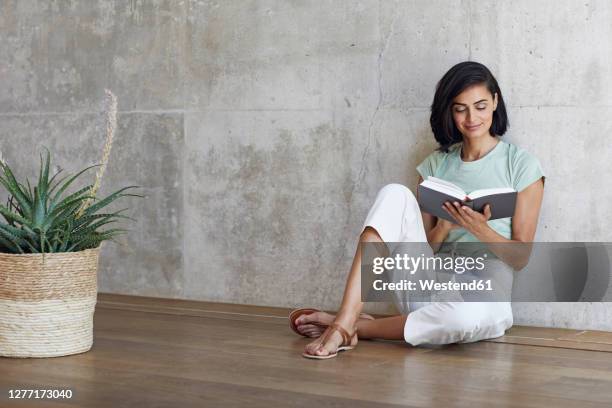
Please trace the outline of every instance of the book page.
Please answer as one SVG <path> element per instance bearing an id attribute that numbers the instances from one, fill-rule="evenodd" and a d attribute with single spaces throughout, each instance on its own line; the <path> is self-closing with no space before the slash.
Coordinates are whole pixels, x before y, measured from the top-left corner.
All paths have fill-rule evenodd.
<path id="1" fill-rule="evenodd" d="M 431 180 L 431 177 L 427 177 L 429 178 L 421 183 L 422 186 L 456 198 L 462 201 L 466 199 L 466 194 L 463 190 L 456 186 L 451 183 L 446 182 L 440 183 L 436 180 L 444 181 L 443 180 L 437 179 Z"/>
<path id="2" fill-rule="evenodd" d="M 470 199 L 474 200 L 478 198 L 491 195 L 515 192 L 515 190 L 511 188 L 507 188 L 505 187 L 503 188 L 493 188 L 487 189 L 477 190 L 473 192 L 466 196 Z"/>

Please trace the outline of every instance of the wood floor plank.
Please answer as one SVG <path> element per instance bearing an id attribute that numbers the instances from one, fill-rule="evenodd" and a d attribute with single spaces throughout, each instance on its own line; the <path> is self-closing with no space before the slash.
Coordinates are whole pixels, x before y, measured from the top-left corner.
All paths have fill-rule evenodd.
<path id="1" fill-rule="evenodd" d="M 286 308 L 194 301 L 178 299 L 166 299 L 101 293 L 99 297 L 98 307 L 128 310 L 154 312 L 168 314 L 205 317 L 206 316 L 239 320 L 265 320 L 270 317 L 277 318 L 281 324 L 286 324 L 286 318 L 291 310 Z M 488 342 L 518 344 L 547 347 L 577 349 L 596 351 L 612 352 L 612 332 L 576 330 L 570 329 L 514 326 L 502 337 L 486 340 Z"/>
<path id="2" fill-rule="evenodd" d="M 612 353 L 579 349 L 536 347 L 508 342 L 488 342 L 428 348 L 415 348 L 398 341 L 360 341 L 356 350 L 342 353 L 337 358 L 326 361 L 306 360 L 299 355 L 309 340 L 296 335 L 289 329 L 286 318 L 287 309 L 252 307 L 240 306 L 112 295 L 102 299 L 95 315 L 95 344 L 90 352 L 68 357 L 45 359 L 0 359 L 0 406 L 19 406 L 14 402 L 5 400 L 7 389 L 25 387 L 68 387 L 74 390 L 75 398 L 68 401 L 37 401 L 37 406 L 146 407 L 244 406 L 257 407 L 282 406 L 481 407 L 610 407 L 612 400 Z M 512 335 L 554 341 L 563 336 L 574 336 L 573 331 L 513 329 Z"/>
<path id="3" fill-rule="evenodd" d="M 565 335 L 558 338 L 558 340 L 565 341 L 582 342 L 599 344 L 612 346 L 612 333 L 608 332 L 600 331 L 586 331 L 582 331 Z"/>

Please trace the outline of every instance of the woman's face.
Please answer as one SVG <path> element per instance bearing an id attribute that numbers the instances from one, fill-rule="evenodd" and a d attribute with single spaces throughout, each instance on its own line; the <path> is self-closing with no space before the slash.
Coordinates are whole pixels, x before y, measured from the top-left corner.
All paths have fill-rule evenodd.
<path id="1" fill-rule="evenodd" d="M 454 98 L 451 109 L 454 122 L 458 129 L 465 138 L 473 139 L 491 135 L 489 131 L 491 127 L 493 119 L 493 113 L 497 106 L 497 93 L 493 97 L 484 84 L 478 84 L 467 88 Z"/>

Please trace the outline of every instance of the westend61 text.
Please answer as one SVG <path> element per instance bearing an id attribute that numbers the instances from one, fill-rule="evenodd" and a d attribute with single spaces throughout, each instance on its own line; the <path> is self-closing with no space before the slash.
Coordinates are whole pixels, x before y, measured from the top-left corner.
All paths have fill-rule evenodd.
<path id="1" fill-rule="evenodd" d="M 493 291 L 492 287 L 491 280 L 474 280 L 470 282 L 453 282 L 455 281 L 440 282 L 433 280 L 418 280 L 419 285 L 417 287 L 417 282 L 403 279 L 403 280 L 396 282 L 385 282 L 382 280 L 375 280 L 373 283 L 374 290 L 380 291 L 384 291 L 388 290 L 393 291 L 437 291 Z"/>

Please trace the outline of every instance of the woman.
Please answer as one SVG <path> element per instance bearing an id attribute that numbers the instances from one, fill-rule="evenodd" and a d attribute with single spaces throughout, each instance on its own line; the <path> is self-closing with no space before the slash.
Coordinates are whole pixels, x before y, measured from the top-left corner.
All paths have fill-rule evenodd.
<path id="1" fill-rule="evenodd" d="M 292 327 L 301 335 L 318 338 L 305 346 L 304 357 L 320 359 L 335 357 L 338 351 L 354 348 L 359 338 L 403 339 L 412 345 L 469 342 L 501 336 L 513 323 L 511 306 L 509 302 L 397 302 L 402 314 L 397 316 L 375 319 L 360 314 L 362 307 L 360 282 L 361 242 L 428 242 L 434 252 L 442 250 L 451 242 L 484 242 L 511 279 L 513 258 L 508 246 L 494 244 L 533 242 L 543 195 L 544 175 L 537 160 L 524 150 L 500 140 L 508 125 L 506 109 L 497 81 L 484 65 L 474 62 L 462 62 L 451 68 L 438 83 L 431 109 L 430 124 L 439 149 L 426 158 L 417 168 L 420 183 L 426 177 L 433 176 L 452 182 L 468 192 L 484 188 L 511 187 L 518 191 L 514 217 L 489 221 L 491 211 L 487 206 L 481 214 L 457 203 L 446 202 L 444 208 L 456 223 L 437 218 L 420 210 L 416 199 L 408 188 L 398 184 L 390 184 L 381 189 L 366 219 L 346 285 L 341 307 L 336 316 L 310 309 L 299 309 L 290 316 Z"/>

